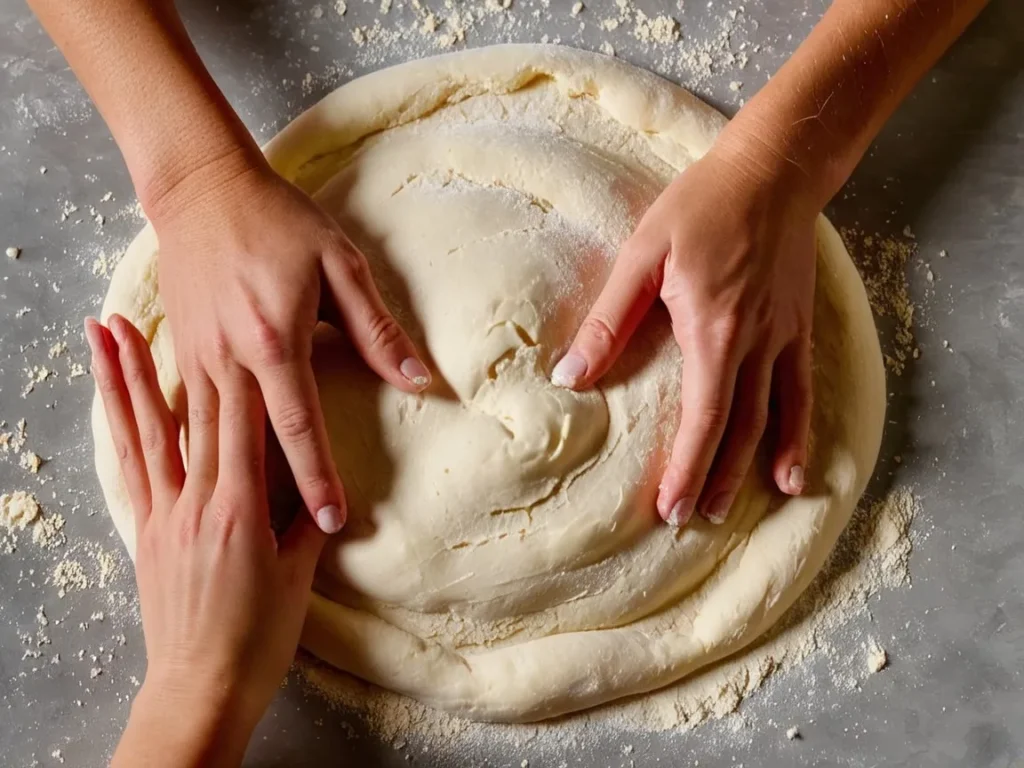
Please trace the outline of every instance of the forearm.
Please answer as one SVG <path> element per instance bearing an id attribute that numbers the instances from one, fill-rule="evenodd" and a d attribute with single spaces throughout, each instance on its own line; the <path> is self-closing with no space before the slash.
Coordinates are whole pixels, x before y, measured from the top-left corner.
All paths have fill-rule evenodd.
<path id="1" fill-rule="evenodd" d="M 175 9 L 172 0 L 29 0 L 29 3 L 66 58 L 101 112 L 124 156 L 144 209 L 160 205 L 184 178 L 198 168 L 218 167 L 220 174 L 227 175 L 260 157 L 258 148 L 202 64 Z"/>
<path id="2" fill-rule="evenodd" d="M 770 81 L 741 111 L 722 137 L 727 150 L 746 154 L 771 174 L 789 176 L 820 209 L 841 187 L 889 117 L 915 84 L 979 13 L 988 0 L 835 0 L 801 47 Z M 751 143 L 763 151 L 750 152 Z"/>

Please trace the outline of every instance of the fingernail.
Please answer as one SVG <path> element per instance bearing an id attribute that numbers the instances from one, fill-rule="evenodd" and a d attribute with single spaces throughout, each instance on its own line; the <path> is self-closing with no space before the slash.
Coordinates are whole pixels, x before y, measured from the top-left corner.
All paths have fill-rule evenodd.
<path id="1" fill-rule="evenodd" d="M 320 528 L 324 533 L 331 534 L 337 533 L 342 527 L 344 523 L 344 517 L 339 507 L 333 505 L 329 505 L 320 509 L 315 515 L 317 523 Z"/>
<path id="2" fill-rule="evenodd" d="M 730 511 L 733 496 L 726 491 L 715 496 L 705 509 L 704 516 L 712 523 L 718 525 L 724 523 Z"/>
<path id="3" fill-rule="evenodd" d="M 93 355 L 97 355 L 102 345 L 102 338 L 98 321 L 92 317 L 86 317 L 84 321 L 84 331 L 86 340 Z"/>
<path id="4" fill-rule="evenodd" d="M 554 368 L 551 375 L 551 381 L 556 386 L 566 388 L 573 388 L 585 374 L 587 370 L 587 362 L 576 353 L 570 352 L 561 359 Z"/>
<path id="5" fill-rule="evenodd" d="M 429 372 L 423 364 L 416 358 L 411 357 L 404 359 L 400 365 L 400 371 L 404 377 L 418 388 L 425 388 L 430 382 L 430 376 Z"/>
<path id="6" fill-rule="evenodd" d="M 679 528 L 685 525 L 691 518 L 693 514 L 695 505 L 693 498 L 687 497 L 676 502 L 671 509 L 665 520 L 668 525 Z"/>
<path id="7" fill-rule="evenodd" d="M 798 494 L 803 492 L 805 481 L 804 471 L 801 466 L 797 465 L 791 468 L 789 475 L 789 482 L 790 488 Z"/>

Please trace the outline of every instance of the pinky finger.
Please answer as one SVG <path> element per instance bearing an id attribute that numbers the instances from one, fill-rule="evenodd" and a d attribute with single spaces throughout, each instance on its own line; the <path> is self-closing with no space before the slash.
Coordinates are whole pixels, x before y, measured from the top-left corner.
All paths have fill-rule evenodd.
<path id="1" fill-rule="evenodd" d="M 111 333 L 92 317 L 85 319 L 85 334 L 92 353 L 91 369 L 106 413 L 112 439 L 133 510 L 138 532 L 151 513 L 152 495 L 145 463 L 141 449 L 137 424 L 120 363 L 117 344 Z"/>
<path id="2" fill-rule="evenodd" d="M 779 408 L 779 435 L 773 465 L 773 476 L 777 485 L 782 492 L 791 495 L 800 495 L 806 487 L 806 473 L 809 437 L 813 398 L 811 368 L 811 343 L 809 338 L 802 338 L 793 342 L 782 351 L 775 364 L 775 378 L 777 382 L 777 397 Z"/>

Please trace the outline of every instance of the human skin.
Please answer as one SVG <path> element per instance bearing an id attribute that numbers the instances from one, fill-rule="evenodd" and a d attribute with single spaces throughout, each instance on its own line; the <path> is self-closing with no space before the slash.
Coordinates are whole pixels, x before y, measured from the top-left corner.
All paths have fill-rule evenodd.
<path id="1" fill-rule="evenodd" d="M 272 531 L 265 475 L 265 419 L 243 419 L 223 429 L 209 429 L 192 438 L 192 455 L 204 469 L 186 473 L 179 447 L 179 428 L 163 397 L 147 340 L 125 319 L 114 314 L 106 327 L 89 318 L 84 329 L 92 354 L 91 368 L 103 403 L 133 511 L 136 535 L 135 566 L 147 656 L 147 671 L 111 765 L 116 766 L 220 766 L 240 763 L 252 730 L 275 695 L 293 659 L 310 598 L 313 575 L 326 536 L 306 514 L 298 514 L 280 537 Z M 206 470 L 210 463 L 231 471 Z"/>
<path id="2" fill-rule="evenodd" d="M 682 173 L 659 197 L 621 249 L 605 287 L 552 376 L 554 383 L 578 389 L 592 387 L 616 360 L 648 309 L 659 299 L 667 306 L 684 361 L 681 376 L 681 421 L 656 503 L 660 514 L 668 523 L 681 527 L 697 512 L 716 524 L 726 518 L 768 424 L 771 400 L 777 405 L 771 474 L 781 492 L 798 496 L 805 487 L 811 407 L 811 329 L 815 276 L 815 219 L 824 206 L 843 185 L 877 133 L 911 88 L 986 5 L 986 0 L 835 0 L 808 38 L 773 78 L 733 119 L 704 158 Z"/>
<path id="3" fill-rule="evenodd" d="M 326 533 L 338 532 L 345 519 L 344 492 L 331 454 L 310 360 L 314 327 L 321 318 L 343 328 L 368 364 L 389 383 L 407 392 L 420 392 L 430 384 L 430 373 L 378 294 L 365 259 L 326 212 L 271 170 L 256 144 L 205 70 L 170 0 L 33 0 L 31 5 L 98 106 L 124 156 L 142 206 L 159 237 L 159 288 L 175 342 L 177 364 L 187 391 L 190 435 L 216 428 L 219 419 L 268 414 L 306 507 Z"/>
<path id="4" fill-rule="evenodd" d="M 409 392 L 425 389 L 430 376 L 374 289 L 365 260 L 323 211 L 272 172 L 200 61 L 168 0 L 28 0 L 94 98 L 122 151 L 144 208 L 160 239 L 160 283 L 189 399 L 189 475 L 183 477 L 180 457 L 168 449 L 173 423 L 152 383 L 138 333 L 112 319 L 112 330 L 88 324 L 97 382 L 122 454 L 125 479 L 153 531 L 181 519 L 177 536 L 144 536 L 137 569 L 149 666 L 114 765 L 236 765 L 296 646 L 321 535 L 302 518 L 279 543 L 270 531 L 265 498 L 255 492 L 264 454 L 264 412 L 279 436 L 306 506 L 327 533 L 341 528 L 345 498 L 330 456 L 309 362 L 313 324 L 322 316 L 345 328 L 370 365 L 387 381 Z M 764 433 L 772 394 L 779 405 L 773 476 L 783 493 L 803 491 L 811 401 L 810 348 L 815 216 L 845 180 L 896 105 L 985 5 L 985 0 L 836 0 L 806 42 L 722 133 L 712 149 L 665 190 L 623 246 L 606 287 L 552 379 L 563 386 L 589 388 L 608 370 L 653 302 L 665 301 L 683 354 L 682 421 L 658 500 L 659 513 L 672 524 L 684 525 L 695 512 L 722 521 Z M 254 676 L 250 660 L 267 651 L 270 661 Z M 197 646 L 183 630 L 200 623 Z M 195 589 L 165 588 L 180 581 Z"/>

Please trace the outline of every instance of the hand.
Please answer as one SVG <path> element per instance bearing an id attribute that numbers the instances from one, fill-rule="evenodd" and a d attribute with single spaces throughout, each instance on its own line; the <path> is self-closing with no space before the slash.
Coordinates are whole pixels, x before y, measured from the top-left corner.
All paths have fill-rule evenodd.
<path id="1" fill-rule="evenodd" d="M 576 388 L 590 387 L 613 365 L 650 306 L 660 296 L 671 314 L 674 335 L 683 354 L 681 422 L 657 500 L 658 513 L 672 525 L 683 526 L 696 510 L 713 523 L 723 522 L 747 473 L 767 423 L 770 396 L 774 387 L 778 403 L 779 426 L 773 464 L 774 481 L 782 492 L 795 495 L 803 491 L 811 406 L 811 330 L 816 261 L 815 206 L 763 169 L 778 165 L 778 157 L 759 162 L 755 143 L 739 149 L 720 141 L 710 153 L 681 174 L 657 199 L 619 253 L 607 283 L 564 358 L 551 375 L 555 384 Z"/>
<path id="2" fill-rule="evenodd" d="M 92 370 L 103 401 L 135 517 L 137 578 L 148 664 L 145 682 L 137 699 L 120 753 L 126 765 L 147 763 L 140 756 L 165 750 L 160 764 L 192 765 L 183 755 L 192 755 L 201 764 L 224 764 L 240 758 L 253 728 L 270 702 L 293 659 L 308 606 L 313 574 L 325 537 L 307 514 L 299 514 L 279 540 L 271 529 L 264 473 L 265 417 L 256 405 L 250 414 L 234 414 L 230 428 L 219 430 L 215 424 L 191 436 L 192 461 L 201 469 L 185 473 L 179 447 L 179 429 L 158 387 L 155 369 L 146 340 L 126 319 L 113 315 L 106 330 L 93 319 L 86 320 L 86 335 L 93 353 Z"/>
<path id="3" fill-rule="evenodd" d="M 216 433 L 219 420 L 231 424 L 250 419 L 261 420 L 264 403 L 305 504 L 325 532 L 334 534 L 345 521 L 344 493 L 331 453 L 310 360 L 314 327 L 321 318 L 343 327 L 367 363 L 385 380 L 408 393 L 424 390 L 431 378 L 411 342 L 389 312 L 376 289 L 365 259 L 332 219 L 301 192 L 262 163 L 230 156 L 191 173 L 186 179 L 146 204 L 160 241 L 159 274 L 160 290 L 172 328 L 177 358 L 189 400 L 189 442 L 209 441 L 207 433 Z M 209 475 L 216 475 L 216 457 L 201 462 L 190 456 L 190 466 Z"/>

